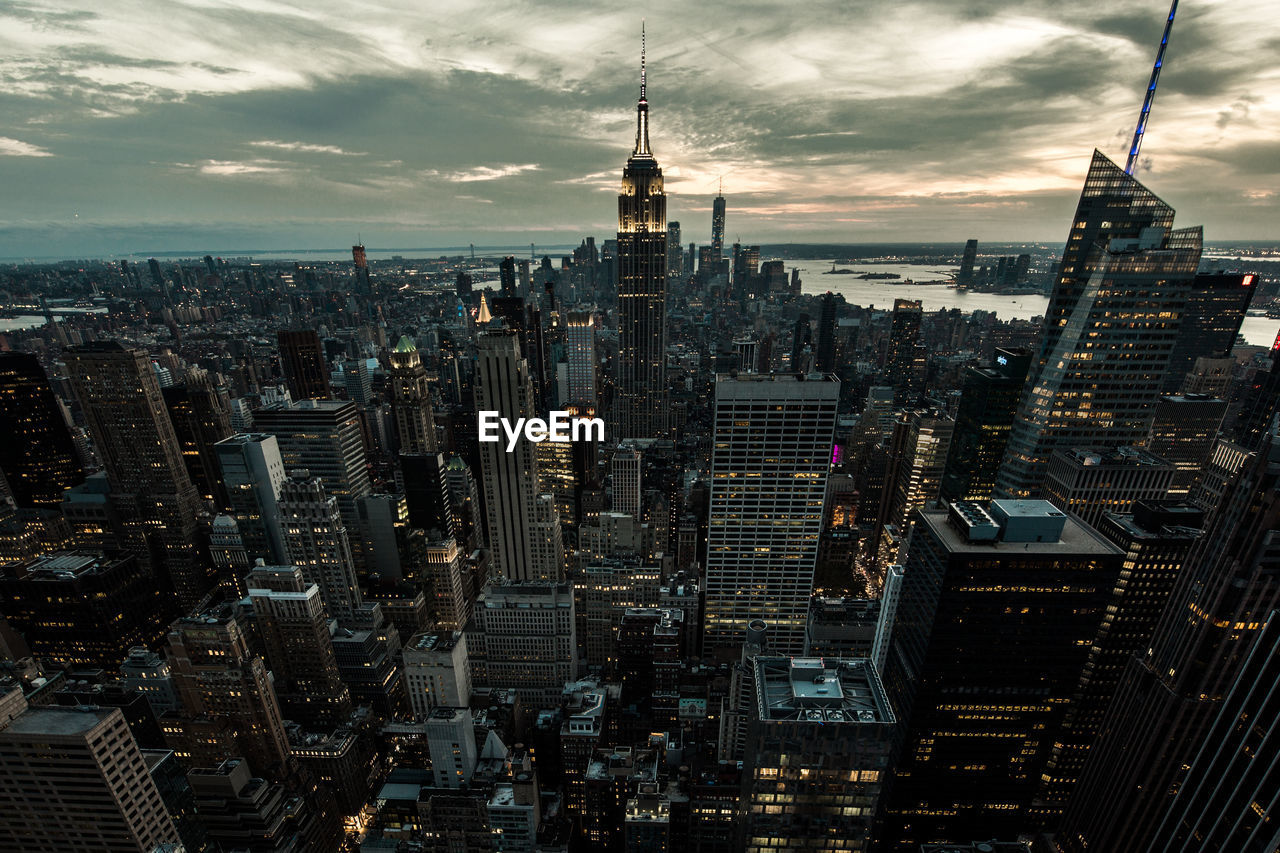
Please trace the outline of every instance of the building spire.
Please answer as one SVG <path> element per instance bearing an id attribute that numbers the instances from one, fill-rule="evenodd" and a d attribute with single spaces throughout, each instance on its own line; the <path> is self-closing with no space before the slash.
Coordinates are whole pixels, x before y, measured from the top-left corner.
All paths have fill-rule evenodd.
<path id="1" fill-rule="evenodd" d="M 1172 0 L 1154 65 L 1146 92 L 1125 168 L 1125 173 L 1132 176 L 1138 164 L 1139 153 L 1155 94 L 1158 81 L 1178 4 L 1178 0 Z"/>
<path id="2" fill-rule="evenodd" d="M 648 109 L 646 94 L 646 44 L 644 23 L 642 19 L 642 40 L 640 86 L 640 95 L 637 107 L 637 133 L 635 146 L 632 156 L 652 158 L 652 153 L 649 146 L 647 113 Z"/>
<path id="3" fill-rule="evenodd" d="M 640 91 L 640 101 L 646 100 L 646 47 L 645 24 L 642 18 L 642 39 L 641 62 Z"/>

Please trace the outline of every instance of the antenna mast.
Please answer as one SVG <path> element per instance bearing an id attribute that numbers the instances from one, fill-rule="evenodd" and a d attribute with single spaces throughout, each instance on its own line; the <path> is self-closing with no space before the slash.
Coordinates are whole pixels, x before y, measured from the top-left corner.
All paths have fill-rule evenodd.
<path id="1" fill-rule="evenodd" d="M 1142 140 L 1154 98 L 1165 53 L 1179 0 L 1172 0 L 1172 2 L 1146 93 L 1125 169 L 1126 174 L 1133 175 L 1136 167 Z"/>

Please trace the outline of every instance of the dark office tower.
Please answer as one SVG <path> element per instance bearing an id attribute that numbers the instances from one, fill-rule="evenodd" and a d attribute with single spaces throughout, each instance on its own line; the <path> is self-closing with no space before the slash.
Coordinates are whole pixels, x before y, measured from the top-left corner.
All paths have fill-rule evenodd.
<path id="1" fill-rule="evenodd" d="M 1144 654 L 1128 664 L 1064 814 L 1058 844 L 1069 853 L 1086 850 L 1162 851 L 1170 848 L 1149 846 L 1176 792 L 1215 780 L 1190 777 L 1188 770 L 1201 748 L 1215 752 L 1232 744 L 1208 741 L 1211 723 L 1244 670 L 1244 666 L 1272 612 L 1280 605 L 1280 553 L 1274 545 L 1280 532 L 1280 445 L 1271 429 L 1258 454 L 1248 461 L 1189 555 Z M 1270 719 L 1240 720 L 1241 726 L 1268 725 Z M 1192 849 L 1256 849 L 1206 846 Z"/>
<path id="2" fill-rule="evenodd" d="M 434 453 L 437 449 L 437 445 L 428 375 L 419 352 L 408 336 L 403 336 L 389 356 L 390 364 L 389 376 L 400 450 L 407 453 Z"/>
<path id="3" fill-rule="evenodd" d="M 194 369 L 187 373 L 183 382 L 162 389 L 162 393 L 188 473 L 200 496 L 218 507 L 227 507 L 227 494 L 222 482 L 215 449 L 216 444 L 232 435 L 229 409 L 225 400 L 214 387 L 207 371 Z"/>
<path id="4" fill-rule="evenodd" d="M 255 431 L 276 436 L 286 473 L 302 469 L 319 478 L 328 496 L 336 497 L 344 522 L 349 530 L 359 530 L 359 518 L 355 508 L 355 500 L 372 493 L 360 414 L 354 403 L 329 400 L 306 400 L 289 405 L 277 404 L 254 411 Z"/>
<path id="5" fill-rule="evenodd" d="M 836 371 L 836 339 L 837 305 L 836 298 L 833 293 L 828 292 L 822 296 L 821 309 L 818 325 L 818 333 L 815 357 L 815 371 L 822 373 L 831 373 Z"/>
<path id="6" fill-rule="evenodd" d="M 684 254 L 682 250 L 682 239 L 680 222 L 671 220 L 668 224 L 667 233 L 667 275 L 671 278 L 681 278 L 685 275 L 684 266 Z"/>
<path id="7" fill-rule="evenodd" d="M 1058 279 L 1051 296 L 1038 361 L 1033 362 L 995 492 L 1008 497 L 1040 496 L 1049 456 L 1058 447 L 1136 445 L 1146 438 L 1155 401 L 1161 391 L 1203 245 L 1200 228 L 1173 230 L 1174 210 L 1096 150 L 1062 257 Z"/>
<path id="8" fill-rule="evenodd" d="M 245 580 L 258 631 L 265 646 L 267 662 L 273 674 L 275 688 L 284 716 L 309 727 L 330 730 L 348 719 L 352 709 L 349 691 L 340 678 L 324 604 L 318 586 L 305 581 L 301 570 L 294 566 L 257 566 L 249 572 Z"/>
<path id="9" fill-rule="evenodd" d="M 456 538 L 461 535 L 457 517 L 453 509 L 446 477 L 447 459 L 443 453 L 401 453 L 398 458 L 402 477 L 409 527 L 423 530 L 429 541 L 438 541 L 449 538 Z"/>
<path id="10" fill-rule="evenodd" d="M 1280 333 L 1278 333 L 1271 350 L 1272 363 L 1269 371 L 1257 373 L 1251 384 L 1244 392 L 1241 408 L 1232 431 L 1234 441 L 1246 450 L 1253 451 L 1260 448 L 1280 404 Z"/>
<path id="11" fill-rule="evenodd" d="M 1277 749 L 1280 733 L 1280 612 L 1271 612 L 1186 773 L 1186 780 L 1168 807 L 1147 850 L 1162 853 L 1196 853 L 1200 851 L 1247 851 L 1276 849 L 1277 839 L 1274 817 L 1278 803 Z"/>
<path id="12" fill-rule="evenodd" d="M 0 730 L 0 790 L 5 791 L 5 807 L 0 810 L 0 848 L 27 853 L 60 853 L 71 850 L 155 852 L 178 842 L 178 835 L 140 751 L 119 708 L 79 707 L 31 707 Z"/>
<path id="13" fill-rule="evenodd" d="M 971 367 L 966 370 L 963 389 L 941 487 L 941 497 L 947 501 L 985 501 L 991 498 L 998 468 L 1003 458 L 1031 359 L 1030 350 L 997 348 L 992 366 L 983 368 Z"/>
<path id="14" fill-rule="evenodd" d="M 1048 827 L 1055 825 L 1084 764 L 1089 748 L 1096 738 L 1115 690 L 1130 658 L 1144 652 L 1188 554 L 1201 532 L 1205 513 L 1187 504 L 1137 501 L 1130 515 L 1104 514 L 1096 529 L 1125 553 L 1123 569 L 1115 583 L 1065 719 L 1063 730 L 1050 755 L 1032 811 L 1033 819 Z"/>
<path id="15" fill-rule="evenodd" d="M 0 354 L 0 468 L 17 506 L 25 508 L 60 506 L 65 490 L 83 482 L 84 474 L 72 437 L 61 409 L 51 390 L 46 373 L 33 353 L 4 352 Z"/>
<path id="16" fill-rule="evenodd" d="M 1013 269 L 1013 284 L 1025 284 L 1029 275 L 1030 265 L 1030 255 L 1025 253 L 1017 255 Z"/>
<path id="17" fill-rule="evenodd" d="M 963 252 L 960 270 L 957 279 L 957 284 L 963 287 L 973 286 L 974 280 L 974 267 L 976 260 L 978 243 L 977 239 L 968 239 Z"/>
<path id="18" fill-rule="evenodd" d="M 281 486 L 287 476 L 275 435 L 256 433 L 234 435 L 215 445 L 221 479 L 227 489 L 229 509 L 234 519 L 250 564 L 258 558 L 274 564 L 287 560 L 280 520 L 278 502 Z"/>
<path id="19" fill-rule="evenodd" d="M 884 364 L 885 381 L 895 388 L 895 402 L 900 405 L 915 404 L 923 391 L 926 377 L 919 367 L 918 348 L 922 315 L 922 306 L 918 300 L 895 299 Z"/>
<path id="20" fill-rule="evenodd" d="M 832 376 L 806 377 L 789 374 L 743 374 L 735 378 L 723 374 L 716 376 L 711 505 L 708 520 L 704 654 L 738 654 L 749 622 L 762 619 L 769 623 L 771 646 L 782 655 L 801 652 L 822 524 L 839 394 L 839 382 Z"/>
<path id="21" fill-rule="evenodd" d="M 989 505 L 961 502 L 946 510 L 920 510 L 908 551 L 884 679 L 900 720 L 908 721 L 886 821 L 890 849 L 915 851 L 923 842 L 978 838 L 1015 838 L 1027 828 L 1028 810 L 1078 681 L 1124 556 L 1120 549 L 1044 501 L 992 501 Z"/>
<path id="22" fill-rule="evenodd" d="M 539 494 L 537 456 L 534 444 L 522 436 L 510 453 L 502 440 L 481 443 L 482 482 L 490 548 L 492 552 L 492 574 L 510 581 L 533 580 L 560 580 L 564 571 L 564 554 L 559 520 L 552 495 Z M 510 423 L 535 415 L 533 390 L 525 360 L 520 355 L 518 334 L 510 329 L 482 333 L 477 340 L 477 410 L 497 412 Z"/>
<path id="23" fill-rule="evenodd" d="M 170 619 L 175 615 L 169 601 L 157 590 L 153 577 L 134 555 L 124 554 L 108 557 L 95 552 L 65 551 L 10 564 L 0 569 L 0 611 L 11 628 L 21 635 L 34 656 L 47 664 L 92 669 L 116 670 L 134 646 L 155 647 L 165 633 Z"/>
<path id="24" fill-rule="evenodd" d="M 519 294 L 517 287 L 515 260 L 513 256 L 507 256 L 499 264 L 501 288 L 501 296 L 508 298 L 516 298 Z"/>
<path id="25" fill-rule="evenodd" d="M 1207 395 L 1186 394 L 1161 396 L 1156 404 L 1147 448 L 1155 455 L 1173 464 L 1176 469 L 1169 491 L 1171 497 L 1186 498 L 1213 451 L 1227 407 L 1227 401 Z"/>
<path id="26" fill-rule="evenodd" d="M 1229 273 L 1197 274 L 1193 281 L 1171 356 L 1163 387 L 1164 393 L 1177 393 L 1198 358 L 1228 356 L 1235 345 L 1240 328 L 1256 289 L 1256 276 L 1252 274 Z"/>
<path id="27" fill-rule="evenodd" d="M 114 342 L 96 342 L 63 350 L 67 371 L 112 489 L 111 501 L 121 515 L 133 549 L 157 557 L 154 574 L 170 586 L 184 609 L 195 605 L 212 584 L 211 567 L 201 563 L 195 546 L 199 497 L 190 478 L 154 372 L 145 351 L 126 349 Z"/>
<path id="28" fill-rule="evenodd" d="M 712 233 L 711 244 L 712 258 L 717 263 L 725 257 L 723 253 L 725 226 L 726 201 L 721 191 L 717 196 L 713 201 Z"/>
<path id="29" fill-rule="evenodd" d="M 1105 513 L 1131 513 L 1135 502 L 1141 500 L 1165 500 L 1176 476 L 1176 466 L 1140 447 L 1076 448 L 1055 450 L 1050 458 L 1043 489 L 1046 498 L 1063 511 L 1072 513 L 1090 526 L 1097 527 Z"/>
<path id="30" fill-rule="evenodd" d="M 470 273 L 464 270 L 460 270 L 457 275 L 455 281 L 455 292 L 458 298 L 465 306 L 470 306 L 473 292 L 473 279 Z"/>
<path id="31" fill-rule="evenodd" d="M 166 293 L 165 281 L 158 261 L 154 258 L 149 258 L 148 264 L 151 280 L 157 291 L 162 294 Z"/>
<path id="32" fill-rule="evenodd" d="M 812 338 L 811 319 L 808 313 L 801 313 L 797 319 L 794 329 L 790 365 L 791 370 L 797 372 L 808 372 L 803 363 L 806 358 L 806 350 L 812 350 Z"/>
<path id="33" fill-rule="evenodd" d="M 312 329 L 287 330 L 282 328 L 277 334 L 280 363 L 287 386 L 295 401 L 310 399 L 332 399 L 332 393 L 330 385 L 329 368 L 320 339 L 316 331 Z"/>
<path id="34" fill-rule="evenodd" d="M 832 851 L 871 851 L 876 840 L 873 833 L 882 793 L 888 786 L 896 720 L 873 664 L 866 659 L 759 657 L 752 659 L 755 688 L 747 734 L 740 803 L 741 814 L 737 850 L 760 853 L 782 850 Z"/>
<path id="35" fill-rule="evenodd" d="M 619 198 L 619 224 L 617 233 L 619 345 L 617 376 L 616 425 L 613 439 L 663 437 L 668 431 L 668 409 L 665 376 L 666 324 L 665 312 L 666 284 L 666 201 L 662 172 L 650 148 L 643 50 L 642 49 L 641 87 L 637 110 L 637 128 L 635 145 L 623 173 Z"/>
<path id="36" fill-rule="evenodd" d="M 252 651 L 245 625 L 227 604 L 176 620 L 171 627 L 165 652 L 180 708 L 160 720 L 168 743 L 182 761 L 192 766 L 204 766 L 231 755 L 245 756 L 258 774 L 279 774 L 290 754 L 282 717 L 269 670 L 263 659 Z"/>
<path id="37" fill-rule="evenodd" d="M 349 621 L 363 603 L 348 537 L 348 528 L 344 523 L 335 498 L 328 496 L 318 478 L 310 476 L 308 472 L 295 470 L 281 486 L 279 500 L 280 521 L 289 564 L 297 566 L 308 583 L 317 585 L 330 616 L 344 622 Z"/>

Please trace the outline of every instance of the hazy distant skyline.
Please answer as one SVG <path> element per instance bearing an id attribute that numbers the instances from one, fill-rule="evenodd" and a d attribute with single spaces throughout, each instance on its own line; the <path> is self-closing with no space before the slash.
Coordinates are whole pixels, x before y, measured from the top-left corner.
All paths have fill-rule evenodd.
<path id="1" fill-rule="evenodd" d="M 1062 241 L 1093 147 L 1123 163 L 1168 6 L 1167 2 L 963 2 L 686 5 L 655 3 L 603 11 L 590 3 L 420 3 L 247 0 L 60 2 L 13 0 L 0 6 L 0 256 L 76 256 L 183 249 L 340 248 L 361 237 L 371 247 L 567 243 L 616 230 L 616 187 L 633 136 L 641 13 L 648 31 L 651 142 L 667 177 L 670 218 L 682 222 L 685 243 L 709 240 L 711 202 L 721 175 L 728 200 L 727 239 L 749 242 Z M 1208 240 L 1280 239 L 1280 74 L 1280 25 L 1269 2 L 1182 3 L 1145 144 L 1139 178 L 1178 210 L 1179 225 L 1205 224 Z"/>

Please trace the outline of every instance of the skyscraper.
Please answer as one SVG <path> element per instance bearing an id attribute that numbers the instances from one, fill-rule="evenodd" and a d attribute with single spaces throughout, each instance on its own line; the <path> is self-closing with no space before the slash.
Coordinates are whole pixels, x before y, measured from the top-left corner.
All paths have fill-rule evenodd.
<path id="1" fill-rule="evenodd" d="M 1202 394 L 1162 395 L 1156 404 L 1147 449 L 1157 456 L 1173 464 L 1177 470 L 1169 489 L 1170 496 L 1186 498 L 1213 451 L 1228 404 L 1225 400 Z"/>
<path id="2" fill-rule="evenodd" d="M 1218 782 L 1188 775 L 1200 746 L 1222 746 L 1224 758 L 1237 742 L 1237 734 L 1211 745 L 1206 739 L 1212 721 L 1241 679 L 1251 678 L 1246 662 L 1276 609 L 1280 608 L 1280 586 L 1274 581 L 1280 571 L 1280 552 L 1274 547 L 1280 525 L 1280 448 L 1273 424 L 1257 454 L 1248 459 L 1188 557 L 1143 655 L 1128 663 L 1064 814 L 1058 842 L 1064 851 L 1180 849 L 1150 844 L 1179 790 Z M 1233 717 L 1231 725 L 1261 735 L 1256 726 L 1267 726 L 1271 720 L 1262 715 L 1251 720 Z M 1205 845 L 1194 849 L 1254 849 Z M 1204 814 L 1211 818 L 1217 813 L 1215 805 Z"/>
<path id="3" fill-rule="evenodd" d="M 578 414 L 589 417 L 595 415 L 598 406 L 597 387 L 597 359 L 595 345 L 595 329 L 590 314 L 583 312 L 569 312 L 567 326 L 568 408 Z"/>
<path id="4" fill-rule="evenodd" d="M 84 473 L 62 410 L 50 389 L 48 377 L 35 354 L 3 351 L 0 355 L 0 468 L 18 507 L 57 507 L 61 502 L 65 490 L 83 481 Z"/>
<path id="5" fill-rule="evenodd" d="M 434 453 L 437 449 L 437 445 L 428 375 L 420 354 L 409 336 L 403 336 L 389 355 L 390 365 L 389 376 L 399 442 L 400 452 L 421 453 Z"/>
<path id="6" fill-rule="evenodd" d="M 183 459 L 194 486 L 201 497 L 219 507 L 225 506 L 227 499 L 216 457 L 215 445 L 232 434 L 229 407 L 210 379 L 208 372 L 197 368 L 187 372 L 180 383 L 161 390 L 175 433 Z"/>
<path id="7" fill-rule="evenodd" d="M 892 850 L 916 850 L 923 841 L 1015 837 L 1025 828 L 1029 809 L 1120 568 L 1123 553 L 1092 530 L 1043 501 L 993 501 L 988 505 L 958 502 L 947 511 L 921 509 L 910 540 L 884 680 L 905 730 L 886 822 Z"/>
<path id="8" fill-rule="evenodd" d="M 1150 425 L 1152 410 L 1164 382 L 1201 252 L 1202 234 L 1199 228 L 1173 230 L 1174 210 L 1100 153 L 1095 151 L 1064 251 L 1058 278 L 1049 304 L 1039 358 L 1033 363 L 999 474 L 996 493 L 1008 497 L 1040 496 L 1049 456 L 1055 448 L 1077 446 L 1111 447 L 1142 444 Z"/>
<path id="9" fill-rule="evenodd" d="M 58 853 L 69 850 L 131 851 L 152 853 L 178 841 L 177 832 L 121 711 L 115 708 L 34 706 L 0 729 L 0 790 L 4 790 L 5 806 L 0 809 L 0 848 L 27 853 Z"/>
<path id="10" fill-rule="evenodd" d="M 959 273 L 957 277 L 957 284 L 962 287 L 970 287 L 974 282 L 974 267 L 976 260 L 978 242 L 977 239 L 968 239 L 965 245 Z"/>
<path id="11" fill-rule="evenodd" d="M 998 467 L 1002 461 L 1031 359 L 1030 351 L 997 348 L 991 367 L 971 367 L 966 370 L 964 384 L 940 495 L 947 500 L 988 500 L 992 496 Z"/>
<path id="12" fill-rule="evenodd" d="M 255 430 L 276 436 L 286 472 L 304 469 L 319 478 L 327 494 L 336 498 L 344 521 L 350 530 L 358 529 L 358 514 L 355 507 L 356 500 L 371 493 L 371 487 L 360 412 L 353 402 L 332 400 L 304 400 L 290 404 L 274 404 L 253 412 Z"/>
<path id="13" fill-rule="evenodd" d="M 250 571 L 245 580 L 259 634 L 263 641 L 281 710 L 289 719 L 311 727 L 331 729 L 347 720 L 352 709 L 349 691 L 340 678 L 324 605 L 318 586 L 305 580 L 302 572 L 296 566 L 258 566 Z"/>
<path id="14" fill-rule="evenodd" d="M 363 602 L 348 537 L 348 529 L 344 522 L 335 498 L 328 496 L 320 481 L 304 470 L 297 470 L 281 485 L 279 501 L 280 522 L 289 565 L 298 567 L 307 583 L 316 585 L 330 616 L 344 622 L 351 620 Z"/>
<path id="15" fill-rule="evenodd" d="M 828 292 L 822 298 L 818 326 L 818 332 L 815 357 L 815 371 L 822 373 L 831 373 L 836 371 L 836 340 L 837 306 L 835 294 Z"/>
<path id="16" fill-rule="evenodd" d="M 1256 290 L 1257 277 L 1251 274 L 1229 273 L 1197 274 L 1193 280 L 1163 386 L 1164 393 L 1171 394 L 1179 391 L 1198 357 L 1227 357 L 1235 345 L 1242 323 Z"/>
<path id="17" fill-rule="evenodd" d="M 257 774 L 278 776 L 285 770 L 289 749 L 283 720 L 269 670 L 263 659 L 252 650 L 246 627 L 226 604 L 177 620 L 170 629 L 165 653 L 181 708 L 160 720 L 167 743 L 189 767 L 216 764 L 228 756 L 244 756 Z"/>
<path id="18" fill-rule="evenodd" d="M 511 256 L 507 256 L 501 261 L 499 266 L 500 272 L 500 293 L 502 297 L 509 298 L 516 298 L 519 294 L 516 283 L 516 276 L 515 259 Z"/>
<path id="19" fill-rule="evenodd" d="M 680 222 L 671 220 L 668 224 L 667 235 L 667 275 L 671 278 L 681 278 L 684 274 L 684 257 Z"/>
<path id="20" fill-rule="evenodd" d="M 1277 839 L 1273 816 L 1277 806 L 1277 745 L 1280 741 L 1280 708 L 1276 708 L 1280 684 L 1280 612 L 1272 611 L 1206 734 L 1182 784 L 1165 811 L 1146 853 L 1193 853 L 1197 851 L 1258 850 L 1276 847 Z"/>
<path id="21" fill-rule="evenodd" d="M 227 491 L 229 508 L 234 518 L 250 563 L 260 558 L 272 564 L 282 564 L 288 560 L 280 524 L 278 501 L 286 473 L 276 436 L 264 433 L 234 435 L 215 445 L 221 478 Z"/>
<path id="22" fill-rule="evenodd" d="M 115 342 L 95 342 L 63 351 L 68 373 L 111 487 L 111 501 L 122 516 L 133 549 L 142 555 L 151 552 L 149 542 L 157 546 L 154 553 L 160 558 L 155 573 L 172 587 L 182 607 L 193 607 L 212 584 L 212 566 L 201 563 L 195 546 L 199 497 L 190 478 L 150 360 L 145 351 L 126 349 Z"/>
<path id="23" fill-rule="evenodd" d="M 1091 526 L 1097 527 L 1105 512 L 1124 514 L 1132 512 L 1134 503 L 1139 500 L 1164 500 L 1168 495 L 1177 470 L 1173 464 L 1139 447 L 1125 447 L 1111 449 L 1077 448 L 1055 450 L 1050 458 L 1043 490 L 1045 497 L 1061 510 L 1072 513 Z"/>
<path id="24" fill-rule="evenodd" d="M 662 172 L 650 148 L 644 58 L 642 49 L 640 97 L 637 106 L 637 128 L 634 148 L 623 172 L 619 202 L 619 224 L 617 236 L 619 342 L 615 439 L 661 437 L 668 431 L 665 372 L 666 327 L 665 307 L 666 289 L 666 201 Z"/>
<path id="25" fill-rule="evenodd" d="M 924 389 L 927 365 L 919 343 L 919 339 L 922 316 L 922 304 L 917 300 L 895 299 L 884 363 L 886 381 L 895 388 L 895 401 L 899 404 L 915 405 Z"/>
<path id="26" fill-rule="evenodd" d="M 327 362 L 319 336 L 314 329 L 298 329 L 294 330 L 280 329 L 277 334 L 278 347 L 282 371 L 291 394 L 294 400 L 317 399 L 330 399 L 332 395 Z"/>
<path id="27" fill-rule="evenodd" d="M 761 618 L 769 623 L 772 648 L 782 654 L 801 652 L 823 517 L 840 385 L 832 376 L 780 374 L 751 374 L 732 377 L 723 374 L 716 376 L 710 517 L 708 521 L 704 655 L 719 651 L 733 655 L 740 650 L 749 621 Z"/>
<path id="28" fill-rule="evenodd" d="M 0 612 L 13 630 L 20 634 L 33 655 L 47 664 L 115 671 L 133 646 L 155 647 L 164 635 L 170 619 L 176 614 L 169 599 L 161 594 L 150 571 L 131 553 L 109 557 L 89 551 L 56 552 L 0 567 Z"/>
<path id="29" fill-rule="evenodd" d="M 896 720 L 874 667 L 865 659 L 775 657 L 763 655 L 750 660 L 754 675 L 742 778 L 739 850 L 760 853 L 782 850 L 831 851 L 872 851 L 881 793 L 887 788 Z"/>
<path id="30" fill-rule="evenodd" d="M 642 450 L 634 443 L 624 443 L 616 449 L 610 461 L 612 501 L 612 512 L 629 514 L 638 520 L 641 519 L 642 469 Z"/>
<path id="31" fill-rule="evenodd" d="M 1143 654 L 1188 554 L 1199 536 L 1205 513 L 1187 504 L 1137 501 L 1131 514 L 1104 513 L 1095 528 L 1125 552 L 1125 563 L 1111 593 L 1066 716 L 1062 734 L 1056 739 L 1033 809 L 1033 819 L 1049 827 L 1055 823 L 1094 742 L 1122 674 L 1133 654 Z"/>
<path id="32" fill-rule="evenodd" d="M 712 260 L 718 264 L 724 257 L 723 249 L 724 245 L 726 202 L 721 189 L 713 201 L 712 230 L 711 242 Z"/>
<path id="33" fill-rule="evenodd" d="M 537 458 L 534 444 L 522 435 L 510 453 L 501 441 L 481 443 L 482 478 L 494 575 L 510 580 L 557 580 L 563 577 L 564 559 L 560 525 L 552 496 L 539 494 Z M 533 391 L 527 364 L 520 354 L 518 334 L 513 330 L 495 330 L 482 333 L 477 340 L 477 410 L 496 411 L 510 423 L 535 415 Z"/>

